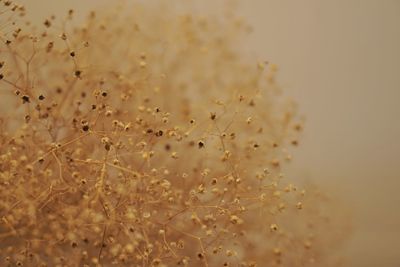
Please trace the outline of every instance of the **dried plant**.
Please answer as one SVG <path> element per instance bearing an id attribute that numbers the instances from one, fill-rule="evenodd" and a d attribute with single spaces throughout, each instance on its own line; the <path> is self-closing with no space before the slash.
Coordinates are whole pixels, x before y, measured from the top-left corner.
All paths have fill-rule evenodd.
<path id="1" fill-rule="evenodd" d="M 291 157 L 287 150 L 288 146 L 297 146 L 302 123 L 295 113 L 295 105 L 284 101 L 275 80 L 276 67 L 266 62 L 255 63 L 245 59 L 238 45 L 249 29 L 244 22 L 234 16 L 227 18 L 203 17 L 137 4 L 132 8 L 91 12 L 83 26 L 73 26 L 74 11 L 70 10 L 65 19 L 47 18 L 39 28 L 20 23 L 25 12 L 24 8 L 8 1 L 1 1 L 0 90 L 2 110 L 0 114 L 0 250 L 2 266 L 314 266 L 327 266 L 332 262 L 329 256 L 337 234 L 325 206 L 326 199 L 312 188 L 308 191 L 298 189 L 283 176 L 282 169 Z"/>

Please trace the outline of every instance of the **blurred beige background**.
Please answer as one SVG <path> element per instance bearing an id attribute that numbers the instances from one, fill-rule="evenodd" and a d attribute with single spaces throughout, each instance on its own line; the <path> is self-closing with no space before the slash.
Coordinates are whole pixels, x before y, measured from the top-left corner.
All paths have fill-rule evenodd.
<path id="1" fill-rule="evenodd" d="M 348 258 L 347 266 L 380 267 L 400 267 L 400 139 L 400 0 L 338 0 L 332 1 L 310 0 L 297 1 L 279 0 L 238 0 L 238 10 L 255 28 L 243 50 L 260 59 L 276 63 L 280 68 L 279 81 L 288 95 L 295 98 L 307 120 L 306 127 L 300 148 L 296 152 L 289 174 L 317 181 L 324 186 L 329 186 L 349 207 L 354 209 L 354 233 L 344 249 Z M 64 14 L 64 9 L 73 7 L 82 15 L 87 10 L 110 1 L 104 0 L 66 0 L 62 1 L 46 0 L 24 0 L 31 16 L 43 18 L 50 14 Z M 210 0 L 196 1 L 186 0 L 200 10 L 218 9 L 222 1 Z M 168 4 L 177 5 L 178 1 L 169 0 Z"/>

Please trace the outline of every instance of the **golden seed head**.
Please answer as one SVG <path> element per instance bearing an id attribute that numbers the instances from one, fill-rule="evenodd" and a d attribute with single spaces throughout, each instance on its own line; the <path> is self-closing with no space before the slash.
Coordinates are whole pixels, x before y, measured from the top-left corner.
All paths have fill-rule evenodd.
<path id="1" fill-rule="evenodd" d="M 0 106 L 5 108 L 0 117 L 0 193 L 1 227 L 6 265 L 63 266 L 67 265 L 122 266 L 253 266 L 287 266 L 294 262 L 308 262 L 310 255 L 323 255 L 327 246 L 329 221 L 319 217 L 316 193 L 306 194 L 287 182 L 283 172 L 291 156 L 287 147 L 298 144 L 298 135 L 302 128 L 292 106 L 283 105 L 275 84 L 276 66 L 262 61 L 251 61 L 238 50 L 240 39 L 247 26 L 238 18 L 227 16 L 216 19 L 210 15 L 200 16 L 192 12 L 184 16 L 169 8 L 155 9 L 144 0 L 134 9 L 106 9 L 90 13 L 82 26 L 74 20 L 74 10 L 66 10 L 67 19 L 47 18 L 36 26 L 14 22 L 16 15 L 23 15 L 26 9 L 9 1 L 1 0 L 0 21 L 6 22 L 0 29 L 0 86 L 6 97 L 0 96 Z M 289 242 L 294 249 L 281 254 Z M 312 208 L 297 212 L 304 205 Z M 283 247 L 271 250 L 277 243 Z M 292 242 L 294 235 L 301 242 Z"/>

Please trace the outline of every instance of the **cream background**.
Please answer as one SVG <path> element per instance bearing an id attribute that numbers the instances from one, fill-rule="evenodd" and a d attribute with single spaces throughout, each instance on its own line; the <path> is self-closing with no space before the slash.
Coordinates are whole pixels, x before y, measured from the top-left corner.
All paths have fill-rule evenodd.
<path id="1" fill-rule="evenodd" d="M 254 27 L 254 33 L 249 37 L 248 46 L 242 49 L 261 59 L 276 63 L 280 68 L 279 80 L 288 95 L 294 97 L 299 104 L 301 113 L 307 118 L 306 128 L 300 147 L 295 153 L 295 158 L 289 174 L 317 181 L 333 190 L 346 205 L 354 209 L 354 232 L 344 250 L 348 258 L 347 266 L 382 266 L 391 267 L 400 266 L 400 180 L 400 121 L 400 0 L 306 0 L 300 1 L 278 0 L 238 0 L 238 10 Z M 52 13 L 57 14 L 73 6 L 81 15 L 88 9 L 105 4 L 106 0 L 66 0 L 62 1 L 46 0 L 24 0 L 32 17 L 43 18 Z M 221 1 L 212 0 L 192 1 L 199 9 L 219 10 Z M 171 5 L 179 5 L 177 1 L 165 1 Z"/>

